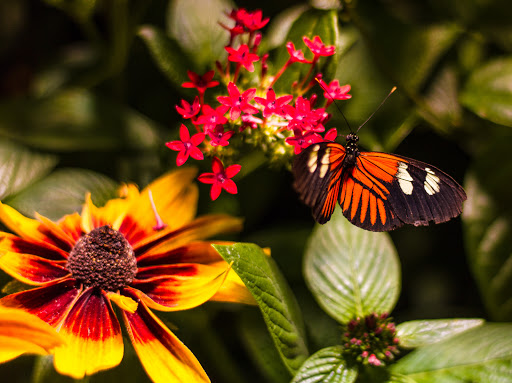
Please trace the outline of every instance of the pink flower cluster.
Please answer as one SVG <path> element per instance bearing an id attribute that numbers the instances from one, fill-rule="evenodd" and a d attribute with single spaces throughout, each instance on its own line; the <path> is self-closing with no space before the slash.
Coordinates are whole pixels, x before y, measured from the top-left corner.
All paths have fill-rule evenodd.
<path id="1" fill-rule="evenodd" d="M 269 18 L 263 18 L 261 10 L 250 12 L 242 8 L 230 12 L 228 16 L 235 24 L 230 27 L 220 24 L 230 32 L 229 44 L 224 48 L 228 54 L 226 63 L 216 62 L 217 73 L 213 70 L 201 75 L 188 71 L 189 82 L 182 83 L 184 88 L 196 88 L 198 94 L 192 102 L 182 100 L 176 109 L 183 119 L 189 120 L 196 130 L 193 135 L 183 123 L 180 128 L 179 140 L 168 142 L 167 147 L 178 152 L 176 162 L 179 167 L 190 158 L 203 161 L 205 154 L 212 158 L 212 173 L 203 173 L 198 178 L 200 182 L 212 184 L 211 197 L 214 201 L 223 190 L 233 194 L 237 193 L 237 187 L 232 179 L 242 168 L 236 162 L 240 156 L 240 144 L 247 144 L 264 152 L 270 160 L 288 162 L 293 154 L 297 154 L 312 143 L 335 139 L 337 135 L 335 128 L 325 132 L 325 124 L 330 117 L 325 109 L 335 100 L 345 100 L 351 98 L 349 85 L 340 86 L 338 79 L 326 84 L 322 78 L 322 73 L 315 73 L 320 58 L 335 55 L 335 46 L 326 46 L 318 35 L 311 39 L 304 35 L 303 40 L 313 57 L 307 59 L 301 49 L 296 49 L 292 41 L 285 44 L 290 58 L 274 75 L 269 74 L 269 54 L 257 52 L 263 37 L 259 30 L 269 22 Z M 291 65 L 308 65 L 309 69 L 303 77 L 294 81 L 289 94 L 275 94 L 274 85 Z M 225 86 L 226 94 L 216 97 L 217 105 L 205 102 L 206 89 L 221 85 Z M 318 82 L 324 91 L 324 103 L 317 107 L 318 95 L 304 96 Z M 225 168 L 225 161 L 233 164 Z M 249 88 L 246 84 L 258 84 Z M 220 81 L 213 80 L 216 74 Z"/>

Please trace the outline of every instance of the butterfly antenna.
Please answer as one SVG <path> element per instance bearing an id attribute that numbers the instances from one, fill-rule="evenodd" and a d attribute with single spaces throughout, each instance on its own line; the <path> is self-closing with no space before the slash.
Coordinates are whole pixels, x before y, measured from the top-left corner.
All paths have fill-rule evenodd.
<path id="1" fill-rule="evenodd" d="M 386 101 L 393 93 L 397 88 L 398 87 L 394 86 L 380 104 L 368 118 L 360 125 L 356 131 L 356 133 L 370 120 L 373 116 L 382 106 Z"/>
<path id="2" fill-rule="evenodd" d="M 344 114 L 340 108 L 338 104 L 335 99 L 331 96 L 328 89 L 321 83 L 317 77 L 314 78 L 320 86 L 326 93 L 338 110 L 342 116 L 350 131 L 351 133 L 352 131 L 352 130 L 349 123 Z"/>

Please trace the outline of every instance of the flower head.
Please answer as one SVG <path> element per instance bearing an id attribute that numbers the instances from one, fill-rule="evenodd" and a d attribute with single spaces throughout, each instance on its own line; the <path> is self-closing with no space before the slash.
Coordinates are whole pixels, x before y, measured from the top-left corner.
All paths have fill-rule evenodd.
<path id="1" fill-rule="evenodd" d="M 248 45 L 242 44 L 238 49 L 234 49 L 230 47 L 225 47 L 226 51 L 229 53 L 228 60 L 232 62 L 238 63 L 246 68 L 250 72 L 254 72 L 254 65 L 253 63 L 259 60 L 259 56 L 256 54 L 250 52 Z"/>
<path id="2" fill-rule="evenodd" d="M 189 156 L 197 160 L 202 160 L 204 156 L 200 149 L 196 147 L 201 144 L 205 137 L 205 133 L 196 133 L 191 137 L 187 128 L 184 124 L 181 124 L 180 131 L 180 140 L 172 141 L 166 143 L 166 146 L 171 149 L 179 152 L 177 156 L 176 162 L 177 166 L 183 165 L 187 160 Z"/>
<path id="3" fill-rule="evenodd" d="M 236 85 L 232 82 L 230 82 L 227 87 L 229 96 L 220 96 L 216 99 L 222 104 L 230 108 L 230 119 L 233 121 L 237 120 L 242 112 L 249 114 L 254 114 L 260 111 L 248 103 L 254 98 L 256 89 L 252 88 L 245 91 L 241 94 Z"/>
<path id="4" fill-rule="evenodd" d="M 301 49 L 296 50 L 293 42 L 288 42 L 286 45 L 290 57 L 289 61 L 293 63 L 294 62 L 298 62 L 302 63 L 311 64 L 310 60 L 305 59 L 304 55 Z"/>
<path id="5" fill-rule="evenodd" d="M 197 115 L 201 109 L 199 101 L 199 97 L 196 96 L 192 104 L 188 102 L 185 100 L 181 100 L 181 107 L 178 105 L 176 105 L 176 109 L 181 116 L 185 119 L 189 119 Z"/>
<path id="6" fill-rule="evenodd" d="M 259 104 L 263 106 L 264 108 L 262 113 L 264 117 L 268 117 L 274 114 L 281 116 L 284 116 L 283 106 L 286 105 L 293 99 L 293 95 L 287 95 L 276 98 L 276 94 L 272 88 L 267 91 L 266 98 L 255 97 L 255 101 Z"/>
<path id="7" fill-rule="evenodd" d="M 304 35 L 303 40 L 307 47 L 309 48 L 316 58 L 320 56 L 331 56 L 335 54 L 335 46 L 327 46 L 324 44 L 319 36 L 314 36 L 313 41 Z"/>
<path id="8" fill-rule="evenodd" d="M 0 203 L 0 220 L 16 234 L 0 233 L 0 268 L 18 280 L 35 287 L 0 299 L 0 306 L 21 309 L 38 317 L 56 329 L 66 343 L 55 349 L 54 364 L 58 372 L 77 379 L 119 365 L 123 355 L 123 343 L 120 324 L 112 307 L 112 302 L 117 305 L 128 334 L 142 365 L 154 382 L 180 381 L 209 382 L 208 378 L 193 354 L 156 316 L 151 310 L 174 311 L 190 309 L 210 300 L 217 300 L 250 303 L 251 298 L 240 280 L 204 239 L 218 233 L 240 229 L 240 220 L 224 215 L 212 215 L 194 219 L 198 190 L 191 182 L 197 172 L 193 169 L 183 169 L 168 174 L 156 180 L 140 192 L 134 185 L 125 185 L 120 192 L 123 197 L 110 200 L 103 208 L 95 207 L 88 195 L 81 214 L 74 213 L 54 222 L 40 215 L 33 219 L 25 217 L 9 206 Z M 149 192 L 164 224 L 154 230 L 155 220 Z"/>
<path id="9" fill-rule="evenodd" d="M 231 178 L 240 172 L 241 166 L 237 164 L 228 166 L 225 170 L 220 158 L 213 157 L 212 164 L 213 173 L 203 173 L 198 178 L 199 181 L 207 184 L 212 184 L 211 191 L 211 199 L 213 200 L 217 199 L 223 189 L 231 194 L 237 194 L 237 186 Z"/>
<path id="10" fill-rule="evenodd" d="M 207 88 L 215 87 L 215 86 L 219 85 L 219 81 L 212 81 L 215 73 L 212 69 L 203 75 L 199 75 L 192 71 L 188 70 L 187 73 L 188 77 L 192 81 L 183 83 L 181 87 L 188 88 L 194 88 L 198 90 L 199 94 L 204 94 Z"/>

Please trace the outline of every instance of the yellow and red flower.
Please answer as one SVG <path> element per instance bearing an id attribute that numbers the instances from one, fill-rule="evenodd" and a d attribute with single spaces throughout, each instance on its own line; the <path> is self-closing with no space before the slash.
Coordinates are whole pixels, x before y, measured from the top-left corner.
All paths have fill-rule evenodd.
<path id="1" fill-rule="evenodd" d="M 0 233 L 0 268 L 18 280 L 37 287 L 9 295 L 0 300 L 0 306 L 22 309 L 37 316 L 56 329 L 66 343 L 55 349 L 54 364 L 57 371 L 77 379 L 118 365 L 123 357 L 123 343 L 120 324 L 114 312 L 111 302 L 116 304 L 135 350 L 148 375 L 154 382 L 208 382 L 208 377 L 194 355 L 157 317 L 150 309 L 170 312 L 193 308 L 209 300 L 249 303 L 255 303 L 242 282 L 205 239 L 216 234 L 240 230 L 242 220 L 224 215 L 209 215 L 194 219 L 198 194 L 197 186 L 191 182 L 197 173 L 195 169 L 183 169 L 168 174 L 156 180 L 140 192 L 135 185 L 126 185 L 120 189 L 121 197 L 111 200 L 103 207 L 96 207 L 88 195 L 82 212 L 65 216 L 57 222 L 36 214 L 36 219 L 27 218 L 8 206 L 0 203 L 0 219 L 14 234 Z"/>

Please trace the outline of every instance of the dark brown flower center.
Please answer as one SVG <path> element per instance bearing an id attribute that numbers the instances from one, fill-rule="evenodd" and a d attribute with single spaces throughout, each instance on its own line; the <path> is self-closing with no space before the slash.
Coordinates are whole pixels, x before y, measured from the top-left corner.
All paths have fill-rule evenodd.
<path id="1" fill-rule="evenodd" d="M 122 233 L 113 229 L 109 226 L 103 226 L 93 230 L 79 239 L 70 253 L 67 264 L 67 269 L 72 273 L 73 277 L 82 283 L 87 287 L 91 286 L 100 288 L 107 291 L 116 291 L 132 282 L 137 272 L 137 264 L 133 249 Z"/>

